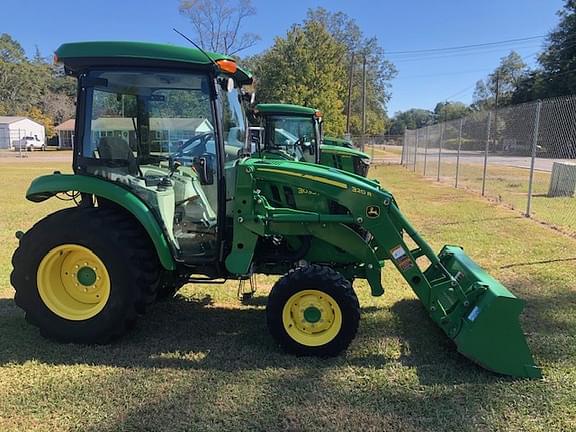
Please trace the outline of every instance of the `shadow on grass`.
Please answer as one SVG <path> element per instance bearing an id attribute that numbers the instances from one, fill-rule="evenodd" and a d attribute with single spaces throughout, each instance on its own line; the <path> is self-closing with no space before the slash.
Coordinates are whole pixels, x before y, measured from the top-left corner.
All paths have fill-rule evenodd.
<path id="1" fill-rule="evenodd" d="M 50 364 L 96 364 L 132 368 L 212 369 L 226 371 L 253 370 L 271 368 L 329 368 L 341 366 L 353 366 L 379 369 L 387 366 L 392 359 L 370 352 L 359 355 L 352 350 L 347 355 L 326 359 L 296 357 L 284 354 L 275 344 L 267 332 L 264 307 L 226 308 L 213 305 L 210 296 L 194 300 L 177 295 L 175 299 L 159 303 L 144 317 L 139 320 L 136 328 L 121 339 L 108 345 L 90 346 L 57 343 L 42 338 L 36 328 L 25 321 L 21 312 L 10 299 L 0 299 L 0 326 L 3 330 L 3 347 L 0 351 L 0 364 L 15 363 L 21 364 L 32 359 Z M 404 348 L 400 360 L 403 365 L 416 369 L 422 384 L 477 382 L 490 382 L 499 377 L 481 369 L 457 353 L 453 344 L 431 321 L 417 300 L 403 300 L 393 306 L 392 311 L 400 325 L 396 329 L 388 323 L 373 322 L 366 330 L 363 343 L 370 348 L 388 336 L 399 336 Z M 377 312 L 379 308 L 370 306 L 361 310 L 364 316 Z M 266 297 L 258 296 L 254 298 L 255 304 L 262 304 Z"/>
<path id="2" fill-rule="evenodd" d="M 163 392 L 149 399 L 142 392 L 142 401 L 116 410 L 114 414 L 82 426 L 86 430 L 320 430 L 355 430 L 361 421 L 364 430 L 449 430 L 465 413 L 460 409 L 453 410 L 466 400 L 465 415 L 475 420 L 458 430 L 489 429 L 476 414 L 491 410 L 501 410 L 514 401 L 515 392 L 502 393 L 500 384 L 515 381 L 485 371 L 457 353 L 453 343 L 434 325 L 418 300 L 402 300 L 392 305 L 391 314 L 381 314 L 382 309 L 370 306 L 361 310 L 368 323 L 361 331 L 362 344 L 371 346 L 391 337 L 401 339 L 401 356 L 392 360 L 371 350 L 365 354 L 353 347 L 348 354 L 332 359 L 299 358 L 283 354 L 274 344 L 266 329 L 264 307 L 228 308 L 214 304 L 210 296 L 194 299 L 180 297 L 159 303 L 139 323 L 135 330 L 116 343 L 104 346 L 86 346 L 53 343 L 40 337 L 38 330 L 24 321 L 23 314 L 10 299 L 0 299 L 0 326 L 1 330 L 0 365 L 24 363 L 31 360 L 53 365 L 89 364 L 127 368 L 126 373 L 142 381 L 142 368 L 153 374 L 162 373 L 157 369 L 172 369 L 190 374 L 166 375 L 173 379 Z M 123 378 L 115 385 L 129 386 L 128 395 L 140 385 Z M 514 386 L 531 386 L 529 382 L 514 382 Z M 114 390 L 115 397 L 122 398 L 123 390 Z M 418 381 L 409 381 L 413 370 Z M 399 373 L 398 363 L 406 367 Z"/>
<path id="3" fill-rule="evenodd" d="M 562 258 L 545 260 L 533 261 L 522 262 L 509 264 L 499 267 L 501 269 L 505 269 L 517 267 L 537 265 L 543 264 L 547 264 L 561 262 L 565 262 L 576 261 L 576 257 L 571 257 L 569 258 Z"/>
<path id="4" fill-rule="evenodd" d="M 505 217 L 495 217 L 487 218 L 469 219 L 465 219 L 458 221 L 447 222 L 443 222 L 442 225 L 456 225 L 471 224 L 478 223 L 493 222 L 503 220 L 523 219 L 523 216 L 507 216 Z"/>
<path id="5" fill-rule="evenodd" d="M 476 383 L 487 383 L 501 381 L 513 381 L 514 379 L 493 373 L 482 368 L 459 353 L 455 344 L 431 319 L 419 300 L 409 299 L 399 301 L 392 306 L 391 310 L 396 317 L 399 324 L 400 335 L 403 341 L 402 350 L 400 361 L 403 365 L 414 368 L 418 375 L 420 383 L 424 385 Z"/>

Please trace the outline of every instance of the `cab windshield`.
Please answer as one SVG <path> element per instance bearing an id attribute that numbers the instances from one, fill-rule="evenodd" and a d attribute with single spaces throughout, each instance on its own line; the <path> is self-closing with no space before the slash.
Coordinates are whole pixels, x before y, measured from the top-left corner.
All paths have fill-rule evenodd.
<path id="1" fill-rule="evenodd" d="M 214 121 L 210 102 L 209 77 L 204 75 L 132 71 L 128 72 L 112 71 L 108 72 L 91 72 L 86 80 L 93 85 L 88 96 L 88 104 L 92 106 L 87 111 L 86 125 L 90 129 L 85 131 L 82 152 L 83 157 L 110 161 L 127 158 L 129 151 L 136 158 L 148 161 L 166 159 L 172 154 L 178 153 L 187 141 L 193 140 L 207 147 L 214 147 Z"/>
<path id="2" fill-rule="evenodd" d="M 266 117 L 264 132 L 264 150 L 271 150 L 284 152 L 297 160 L 309 160 L 315 154 L 318 147 L 317 138 L 317 128 L 313 119 L 309 117 L 273 115 Z"/>

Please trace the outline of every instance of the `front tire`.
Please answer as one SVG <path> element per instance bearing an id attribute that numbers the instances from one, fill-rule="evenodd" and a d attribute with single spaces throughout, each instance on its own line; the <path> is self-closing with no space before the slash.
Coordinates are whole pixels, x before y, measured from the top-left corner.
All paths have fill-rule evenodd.
<path id="1" fill-rule="evenodd" d="M 278 344 L 286 351 L 293 354 L 325 357 L 337 355 L 346 349 L 354 338 L 358 328 L 360 316 L 359 303 L 350 283 L 339 273 L 329 267 L 318 265 L 311 265 L 292 270 L 276 283 L 270 293 L 266 312 L 269 331 Z"/>
<path id="2" fill-rule="evenodd" d="M 133 326 L 139 313 L 143 313 L 147 305 L 154 301 L 159 274 L 159 264 L 152 245 L 142 228 L 126 213 L 111 209 L 77 207 L 59 211 L 46 217 L 34 225 L 20 240 L 20 244 L 12 259 L 13 267 L 11 282 L 16 291 L 14 302 L 25 311 L 27 321 L 39 327 L 43 336 L 63 342 L 88 343 L 105 343 L 121 335 Z"/>

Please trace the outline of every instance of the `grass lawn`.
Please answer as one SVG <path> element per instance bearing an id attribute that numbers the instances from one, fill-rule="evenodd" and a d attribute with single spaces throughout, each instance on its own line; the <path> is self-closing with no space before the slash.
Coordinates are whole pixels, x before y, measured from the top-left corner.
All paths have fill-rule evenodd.
<path id="1" fill-rule="evenodd" d="M 371 158 L 376 160 L 383 159 L 395 159 L 400 157 L 402 153 L 402 146 L 382 146 L 366 145 L 364 152 L 371 156 Z"/>
<path id="2" fill-rule="evenodd" d="M 262 277 L 253 306 L 241 306 L 235 299 L 237 284 L 186 286 L 176 299 L 157 304 L 129 335 L 112 345 L 95 347 L 55 344 L 40 337 L 37 329 L 25 323 L 22 312 L 14 305 L 9 281 L 10 257 L 17 243 L 13 231 L 29 228 L 34 221 L 64 204 L 56 200 L 34 205 L 23 198 L 30 179 L 55 169 L 66 170 L 69 163 L 44 161 L 17 163 L 0 161 L 0 414 L 0 431 L 115 430 L 198 430 L 205 431 L 240 430 L 485 431 L 576 431 L 576 241 L 473 194 L 421 179 L 403 168 L 394 166 L 373 167 L 370 175 L 394 192 L 405 213 L 437 250 L 445 243 L 462 244 L 470 255 L 527 302 L 521 321 L 537 361 L 543 368 L 545 380 L 516 380 L 491 374 L 460 356 L 445 335 L 432 324 L 411 291 L 391 266 L 383 277 L 387 292 L 381 298 L 371 298 L 366 282 L 355 282 L 363 311 L 359 334 L 346 354 L 329 360 L 292 357 L 281 353 L 268 335 L 265 324 L 264 303 L 273 279 Z"/>
<path id="3" fill-rule="evenodd" d="M 533 196 L 531 208 L 531 217 L 541 222 L 551 225 L 570 235 L 576 235 L 576 197 L 547 197 L 551 176 L 551 172 L 534 171 Z M 525 214 L 527 202 L 529 179 L 529 169 L 492 164 L 488 166 L 485 189 L 486 197 L 496 200 Z M 478 192 L 482 191 L 483 166 L 480 161 L 478 164 L 467 163 L 460 165 L 458 187 Z M 440 167 L 440 181 L 454 187 L 456 174 L 456 163 L 442 163 Z M 437 156 L 428 158 L 426 166 L 426 176 L 436 179 L 438 171 L 438 163 Z M 416 173 L 423 174 L 424 170 L 424 163 L 417 163 Z"/>

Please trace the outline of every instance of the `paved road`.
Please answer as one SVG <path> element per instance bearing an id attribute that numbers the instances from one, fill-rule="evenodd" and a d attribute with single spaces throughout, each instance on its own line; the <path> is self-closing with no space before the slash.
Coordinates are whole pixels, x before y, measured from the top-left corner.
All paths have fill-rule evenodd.
<path id="1" fill-rule="evenodd" d="M 488 165 L 498 165 L 529 169 L 531 164 L 531 157 L 515 156 L 492 155 L 488 154 Z M 571 159 L 535 158 L 535 169 L 539 171 L 551 172 L 552 168 L 554 162 L 566 162 L 576 164 L 576 160 Z M 484 152 L 478 151 L 462 151 L 460 155 L 460 163 L 467 164 L 478 164 L 482 165 L 484 162 Z M 457 152 L 453 150 L 442 150 L 441 158 L 442 162 L 456 163 L 457 157 Z M 433 163 L 438 159 L 438 149 L 429 149 L 426 158 Z M 418 160 L 421 161 L 424 159 L 425 153 L 418 151 Z"/>

